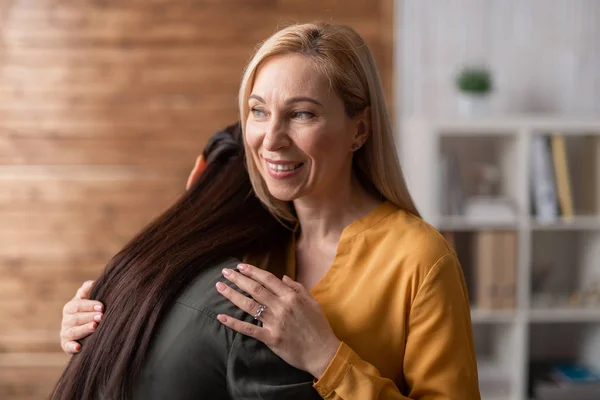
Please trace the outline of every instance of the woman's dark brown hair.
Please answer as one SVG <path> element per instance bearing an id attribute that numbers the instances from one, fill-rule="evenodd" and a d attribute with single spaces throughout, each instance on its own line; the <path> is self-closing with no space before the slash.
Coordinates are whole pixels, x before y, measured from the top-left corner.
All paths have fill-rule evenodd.
<path id="1" fill-rule="evenodd" d="M 103 302 L 106 307 L 103 320 L 94 334 L 87 337 L 80 353 L 73 356 L 60 379 L 52 395 L 51 399 L 92 399 L 101 397 L 105 400 L 131 398 L 136 377 L 139 373 L 154 332 L 165 312 L 186 286 L 196 278 L 203 266 L 233 256 L 240 257 L 250 249 L 257 252 L 266 251 L 289 236 L 289 231 L 268 212 L 254 195 L 245 166 L 240 125 L 235 124 L 214 135 L 206 146 L 203 155 L 207 163 L 206 168 L 190 189 L 179 198 L 174 205 L 146 227 L 121 250 L 108 264 L 92 290 L 91 298 Z"/>

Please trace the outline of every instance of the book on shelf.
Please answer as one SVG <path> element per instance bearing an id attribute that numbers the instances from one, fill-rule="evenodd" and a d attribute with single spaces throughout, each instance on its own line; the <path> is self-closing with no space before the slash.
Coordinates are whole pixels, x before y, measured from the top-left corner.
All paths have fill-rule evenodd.
<path id="1" fill-rule="evenodd" d="M 465 196 L 462 182 L 458 157 L 453 153 L 441 156 L 440 195 L 441 212 L 445 215 L 462 215 L 464 210 L 464 198 Z"/>
<path id="2" fill-rule="evenodd" d="M 589 367 L 578 363 L 568 363 L 564 364 L 558 364 L 551 366 L 548 372 L 542 375 L 538 375 L 535 380 L 534 387 L 534 392 L 536 399 L 543 400 L 567 399 L 576 400 L 598 400 L 600 397 L 600 375 Z"/>
<path id="3" fill-rule="evenodd" d="M 596 135 L 593 136 L 587 136 L 582 139 L 581 148 L 582 152 L 578 159 L 578 165 L 573 165 L 573 177 L 577 177 L 577 185 L 573 185 L 574 197 L 579 200 L 578 205 L 582 214 L 587 215 L 600 215 L 600 137 Z"/>
<path id="4" fill-rule="evenodd" d="M 556 185 L 561 213 L 563 217 L 569 218 L 573 216 L 573 203 L 572 192 L 567 159 L 565 140 L 564 136 L 556 134 L 551 136 L 551 145 L 554 164 L 554 170 L 556 181 Z"/>
<path id="5" fill-rule="evenodd" d="M 495 309 L 497 304 L 496 287 L 496 281 L 494 271 L 494 262 L 495 258 L 494 245 L 494 232 L 490 231 L 483 231 L 475 233 L 473 252 L 475 253 L 473 257 L 475 265 L 476 285 L 475 292 L 475 307 L 481 309 Z"/>
<path id="6" fill-rule="evenodd" d="M 516 305 L 516 262 L 517 242 L 516 233 L 511 231 L 480 231 L 474 233 L 473 258 L 475 265 L 475 307 L 481 309 L 513 309 Z"/>
<path id="7" fill-rule="evenodd" d="M 498 260 L 500 270 L 501 268 L 499 287 L 500 292 L 498 301 L 501 309 L 516 309 L 516 294 L 517 250 L 517 236 L 516 232 L 508 231 L 498 232 L 499 246 L 502 252 Z"/>
<path id="8" fill-rule="evenodd" d="M 532 138 L 531 159 L 531 171 L 532 203 L 534 207 L 534 214 L 540 223 L 553 222 L 559 217 L 570 218 L 574 215 L 574 207 L 573 190 L 568 159 L 565 135 L 555 133 L 549 136 L 537 135 Z"/>
<path id="9" fill-rule="evenodd" d="M 561 385 L 594 384 L 596 384 L 598 389 L 600 389 L 600 374 L 587 366 L 580 364 L 558 364 L 552 368 L 551 375 L 554 381 Z"/>
<path id="10" fill-rule="evenodd" d="M 546 136 L 538 135 L 532 136 L 531 151 L 531 164 L 530 179 L 532 194 L 532 203 L 536 219 L 540 222 L 545 223 L 554 222 L 558 217 L 558 202 L 554 174 L 553 162 L 551 154 L 549 141 Z"/>

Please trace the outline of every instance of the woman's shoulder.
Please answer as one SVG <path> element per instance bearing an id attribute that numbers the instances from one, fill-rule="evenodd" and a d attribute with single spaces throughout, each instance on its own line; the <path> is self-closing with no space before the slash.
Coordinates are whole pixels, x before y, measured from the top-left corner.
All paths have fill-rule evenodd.
<path id="1" fill-rule="evenodd" d="M 374 227 L 372 234 L 380 238 L 377 245 L 388 249 L 395 259 L 402 262 L 405 269 L 415 268 L 426 274 L 431 268 L 443 258 L 454 257 L 455 253 L 440 232 L 431 225 L 421 218 L 394 205 L 392 211 Z"/>
<path id="2" fill-rule="evenodd" d="M 222 282 L 233 288 L 233 289 L 245 294 L 236 286 L 224 278 L 222 274 L 223 268 L 236 269 L 238 264 L 242 261 L 235 258 L 227 258 L 227 259 L 201 266 L 201 270 L 197 277 L 191 282 L 176 300 L 175 306 L 183 306 L 204 314 L 215 319 L 218 314 L 227 314 L 239 319 L 244 319 L 244 313 L 218 292 L 217 293 L 216 286 L 217 282 Z"/>
<path id="3" fill-rule="evenodd" d="M 224 311 L 235 315 L 235 307 L 216 291 L 215 284 L 222 279 L 221 268 L 235 268 L 238 260 L 229 259 L 198 266 L 198 276 L 190 282 L 161 318 L 154 334 L 140 374 L 135 386 L 133 399 L 196 398 L 228 398 L 226 383 L 227 363 L 235 333 L 225 327 L 216 319 L 216 315 Z"/>
<path id="4" fill-rule="evenodd" d="M 215 286 L 218 281 L 222 280 L 222 269 L 225 268 L 235 269 L 240 261 L 234 258 L 227 258 L 227 259 L 202 265 L 198 265 L 199 270 L 198 274 L 187 286 L 177 299 L 177 303 L 183 304 L 192 308 L 205 308 L 214 296 L 216 292 Z"/>

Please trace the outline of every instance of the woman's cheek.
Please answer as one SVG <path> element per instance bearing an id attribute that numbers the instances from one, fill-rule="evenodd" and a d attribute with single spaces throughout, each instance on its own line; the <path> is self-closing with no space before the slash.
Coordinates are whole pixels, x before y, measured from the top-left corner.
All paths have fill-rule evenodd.
<path id="1" fill-rule="evenodd" d="M 261 138 L 261 137 L 253 126 L 249 125 L 248 124 L 246 128 L 245 139 L 247 144 L 250 148 L 253 151 L 257 151 L 260 146 Z"/>

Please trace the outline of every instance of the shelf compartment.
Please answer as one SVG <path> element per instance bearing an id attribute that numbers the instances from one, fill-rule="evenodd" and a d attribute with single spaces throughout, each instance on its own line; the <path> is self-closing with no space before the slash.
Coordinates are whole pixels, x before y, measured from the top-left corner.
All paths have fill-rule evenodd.
<path id="1" fill-rule="evenodd" d="M 463 220 L 470 224 L 495 225 L 505 225 L 516 224 L 523 208 L 517 205 L 518 181 L 517 177 L 518 163 L 516 137 L 503 135 L 475 136 L 458 134 L 451 136 L 444 136 L 440 138 L 438 149 L 440 160 L 439 180 L 440 184 L 439 199 L 439 217 L 447 224 L 451 221 Z M 449 220 L 443 219 L 450 216 Z"/>
<path id="2" fill-rule="evenodd" d="M 552 367 L 558 364 L 571 363 L 579 364 L 597 371 L 600 371 L 600 323 L 572 323 L 568 324 L 556 323 L 533 324 L 530 329 L 529 342 L 529 393 L 530 397 L 535 398 L 537 383 L 545 381 L 551 381 L 549 373 Z M 600 398 L 600 387 L 596 397 L 581 397 L 584 398 Z"/>
<path id="3" fill-rule="evenodd" d="M 536 315 L 543 316 L 549 316 L 547 312 L 534 310 L 561 309 L 573 310 L 573 317 L 567 317 L 567 312 L 558 312 L 556 315 L 564 319 L 572 318 L 576 319 L 586 315 L 591 315 L 589 309 L 600 309 L 600 231 L 563 230 L 561 231 L 536 231 L 532 233 L 531 304 L 533 319 Z"/>
<path id="4" fill-rule="evenodd" d="M 499 325 L 478 325 L 473 327 L 474 341 L 478 364 L 478 370 L 480 389 L 483 399 L 492 398 L 511 398 L 515 389 L 512 383 L 513 379 L 514 368 L 512 367 L 513 357 L 519 351 L 516 348 L 516 331 L 513 325 L 509 324 L 501 324 Z"/>
<path id="5" fill-rule="evenodd" d="M 596 218 L 600 213 L 600 137 L 583 132 L 579 135 L 563 133 L 560 129 L 548 132 L 536 131 L 532 136 L 530 160 L 532 193 L 531 212 L 535 220 L 539 219 L 545 223 L 536 223 L 537 228 L 545 229 L 554 225 L 559 229 L 568 229 L 573 226 L 581 226 L 595 229 L 599 226 Z"/>
<path id="6" fill-rule="evenodd" d="M 518 244 L 519 232 L 512 230 L 499 229 L 495 230 L 469 231 L 441 231 L 451 247 L 455 249 L 464 274 L 475 322 L 484 321 L 492 321 L 497 318 L 504 319 L 511 313 L 502 313 L 506 311 L 513 312 L 517 307 L 517 300 Z"/>

